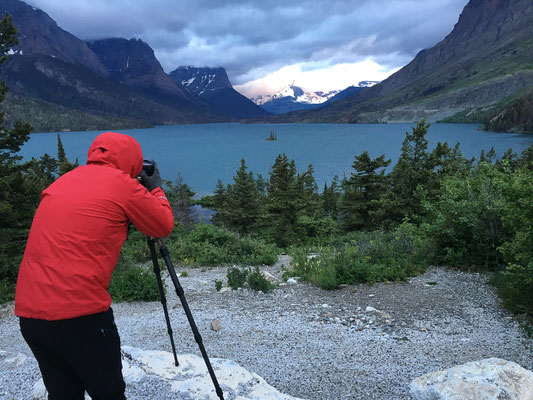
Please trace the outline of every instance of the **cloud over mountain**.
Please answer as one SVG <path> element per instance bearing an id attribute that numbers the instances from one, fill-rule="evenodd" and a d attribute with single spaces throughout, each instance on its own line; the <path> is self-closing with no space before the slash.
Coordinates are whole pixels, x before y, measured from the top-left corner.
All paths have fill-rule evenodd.
<path id="1" fill-rule="evenodd" d="M 461 0 L 339 0 L 298 0 L 294 1 L 270 0 L 266 2 L 247 0 L 199 0 L 194 2 L 167 0 L 140 1 L 118 0 L 111 2 L 103 0 L 72 0 L 66 8 L 62 0 L 27 0 L 30 4 L 43 9 L 65 29 L 79 37 L 88 40 L 111 37 L 140 38 L 152 47 L 165 70 L 169 72 L 179 65 L 224 66 L 233 84 L 239 85 L 262 77 L 285 66 L 299 64 L 305 69 L 324 69 L 340 63 L 356 63 L 369 59 L 391 70 L 407 63 L 420 49 L 432 46 L 450 32 L 467 0 Z"/>

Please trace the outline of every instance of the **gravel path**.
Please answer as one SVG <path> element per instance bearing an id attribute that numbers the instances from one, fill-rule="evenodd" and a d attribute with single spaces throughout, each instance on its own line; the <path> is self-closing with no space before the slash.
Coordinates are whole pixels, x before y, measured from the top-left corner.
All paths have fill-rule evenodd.
<path id="1" fill-rule="evenodd" d="M 411 380 L 425 373 L 484 358 L 497 357 L 515 362 L 533 371 L 533 340 L 526 337 L 508 313 L 500 307 L 493 288 L 487 284 L 485 275 L 432 267 L 426 273 L 404 283 L 346 286 L 331 292 L 321 290 L 308 284 L 284 285 L 268 294 L 245 290 L 217 292 L 214 283 L 216 279 L 225 281 L 226 268 L 201 269 L 177 268 L 178 272 L 187 270 L 188 276 L 179 279 L 210 358 L 232 359 L 248 370 L 258 374 L 281 392 L 306 399 L 409 399 L 409 384 Z M 20 334 L 16 316 L 0 318 L 0 399 L 31 399 L 31 387 L 40 377 L 38 368 Z M 123 303 L 112 305 L 123 344 L 144 349 L 171 351 L 161 304 L 155 303 Z M 167 295 L 178 353 L 200 354 L 181 305 L 170 286 Z M 160 382 L 144 381 L 127 387 L 128 399 L 175 399 L 176 395 Z M 281 275 L 281 264 L 289 265 L 289 258 L 282 256 L 276 266 L 263 268 L 279 279 Z M 220 320 L 223 329 L 217 332 L 210 329 L 212 319 Z"/>

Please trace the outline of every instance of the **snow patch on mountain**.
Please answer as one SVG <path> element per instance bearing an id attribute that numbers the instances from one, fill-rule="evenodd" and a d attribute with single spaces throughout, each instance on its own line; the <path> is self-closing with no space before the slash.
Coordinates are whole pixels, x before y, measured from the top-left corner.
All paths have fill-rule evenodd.
<path id="1" fill-rule="evenodd" d="M 327 92 L 320 91 L 312 92 L 304 92 L 304 90 L 297 86 L 292 81 L 292 83 L 278 92 L 272 95 L 261 95 L 251 99 L 255 104 L 260 105 L 284 98 L 293 98 L 293 101 L 303 104 L 317 105 L 324 103 L 342 91 L 338 90 L 334 90 Z M 351 85 L 354 87 L 359 87 L 364 88 L 373 86 L 380 82 L 374 81 L 361 81 L 357 84 Z"/>

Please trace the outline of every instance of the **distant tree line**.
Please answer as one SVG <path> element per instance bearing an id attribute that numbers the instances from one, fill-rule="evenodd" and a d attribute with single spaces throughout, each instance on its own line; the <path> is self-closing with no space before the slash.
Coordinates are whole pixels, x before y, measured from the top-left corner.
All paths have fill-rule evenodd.
<path id="1" fill-rule="evenodd" d="M 504 132 L 516 132 L 533 133 L 533 92 L 532 92 L 523 96 L 512 102 L 501 110 L 495 115 L 490 115 L 485 117 L 484 123 L 482 128 L 487 131 Z"/>

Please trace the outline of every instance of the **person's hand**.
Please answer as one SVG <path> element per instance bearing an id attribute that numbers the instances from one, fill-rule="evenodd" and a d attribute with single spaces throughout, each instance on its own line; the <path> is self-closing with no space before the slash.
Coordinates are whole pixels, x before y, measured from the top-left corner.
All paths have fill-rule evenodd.
<path id="1" fill-rule="evenodd" d="M 158 187 L 161 187 L 162 183 L 159 170 L 157 165 L 155 161 L 151 159 L 152 160 L 147 160 L 154 164 L 154 171 L 152 175 L 148 175 L 143 167 L 140 175 L 141 179 L 141 183 L 150 191 Z"/>

